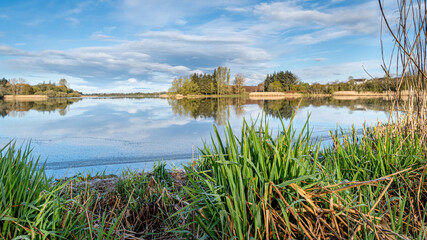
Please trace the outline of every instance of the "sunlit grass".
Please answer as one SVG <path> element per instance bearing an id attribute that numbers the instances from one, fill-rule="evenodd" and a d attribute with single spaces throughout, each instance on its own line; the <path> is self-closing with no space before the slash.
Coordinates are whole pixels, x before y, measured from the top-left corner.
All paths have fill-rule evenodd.
<path id="1" fill-rule="evenodd" d="M 298 133 L 282 123 L 283 131 L 279 134 L 272 134 L 267 123 L 263 122 L 258 126 L 244 122 L 240 137 L 236 136 L 230 127 L 226 126 L 223 135 L 215 128 L 211 144 L 206 144 L 202 152 L 201 167 L 186 167 L 190 185 L 186 189 L 193 203 L 185 210 L 196 213 L 195 220 L 200 228 L 197 237 L 209 237 L 215 239 L 271 239 L 306 238 L 311 239 L 328 238 L 340 238 L 373 239 L 391 237 L 417 238 L 423 239 L 425 235 L 426 191 L 424 186 L 426 157 L 425 143 L 396 134 L 385 134 L 375 128 L 365 129 L 361 135 L 352 130 L 339 139 L 335 136 L 333 146 L 320 150 L 320 143 L 313 144 L 307 125 Z"/>

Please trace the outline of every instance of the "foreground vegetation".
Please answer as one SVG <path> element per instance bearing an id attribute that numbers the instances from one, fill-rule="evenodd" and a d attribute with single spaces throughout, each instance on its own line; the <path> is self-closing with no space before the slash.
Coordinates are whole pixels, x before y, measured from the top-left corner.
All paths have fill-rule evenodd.
<path id="1" fill-rule="evenodd" d="M 273 132 L 265 120 L 257 124 L 244 122 L 241 130 L 236 135 L 228 125 L 221 133 L 215 127 L 211 145 L 207 143 L 201 151 L 201 158 L 185 168 L 185 172 L 167 170 L 162 163 L 157 164 L 152 173 L 139 173 L 126 170 L 122 176 L 77 176 L 70 179 L 54 180 L 46 177 L 43 168 L 37 169 L 38 159 L 31 158 L 31 150 L 8 145 L 1 151 L 0 180 L 3 191 L 0 203 L 0 238 L 9 239 L 16 237 L 35 239 L 124 239 L 180 239 L 184 238 L 209 239 L 316 239 L 322 238 L 341 239 L 424 239 L 427 235 L 426 213 L 427 193 L 426 183 L 427 145 L 416 135 L 410 137 L 393 129 L 381 125 L 374 128 L 366 128 L 362 134 L 354 131 L 333 135 L 333 145 L 322 149 L 321 143 L 313 141 L 307 124 L 299 133 L 283 122 L 281 131 Z"/>
<path id="2" fill-rule="evenodd" d="M 263 128 L 258 128 L 253 124 L 244 123 L 240 137 L 236 137 L 231 128 L 227 127 L 223 137 L 216 131 L 216 142 L 213 146 L 204 148 L 203 168 L 199 169 L 186 168 L 190 184 L 187 189 L 194 204 L 190 209 L 197 212 L 196 220 L 203 230 L 198 237 L 206 235 L 216 239 L 232 239 L 235 235 L 239 239 L 304 239 L 376 239 L 385 238 L 422 239 L 426 237 L 425 213 L 427 190 L 425 184 L 426 145 L 417 138 L 410 140 L 404 136 L 377 129 L 365 129 L 364 135 L 360 138 L 354 131 L 339 138 L 336 134 L 333 139 L 334 146 L 320 151 L 320 144 L 312 143 L 309 130 L 297 133 L 289 127 L 283 125 L 283 132 L 276 137 L 272 135 L 266 122 Z"/>

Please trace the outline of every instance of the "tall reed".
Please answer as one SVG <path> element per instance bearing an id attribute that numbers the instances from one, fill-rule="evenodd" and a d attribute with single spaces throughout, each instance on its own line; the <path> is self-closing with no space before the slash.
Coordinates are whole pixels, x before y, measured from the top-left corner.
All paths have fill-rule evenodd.
<path id="1" fill-rule="evenodd" d="M 185 167 L 189 180 L 189 185 L 185 188 L 192 201 L 185 210 L 189 214 L 194 214 L 194 220 L 197 227 L 192 232 L 195 238 L 230 239 L 286 239 L 293 238 L 322 239 L 326 238 L 337 239 L 371 239 L 390 238 L 398 236 L 405 238 L 423 238 L 425 233 L 424 219 L 426 212 L 424 204 L 427 199 L 427 192 L 425 188 L 426 152 L 422 141 L 391 133 L 385 134 L 376 128 L 365 129 L 361 136 L 353 129 L 341 137 L 333 136 L 334 146 L 320 149 L 320 143 L 312 142 L 307 123 L 299 133 L 282 123 L 282 130 L 274 135 L 266 122 L 261 122 L 259 128 L 256 124 L 244 122 L 241 133 L 237 137 L 228 124 L 222 134 L 215 127 L 211 145 L 205 144 L 199 165 Z"/>
<path id="2" fill-rule="evenodd" d="M 310 133 L 306 124 L 303 131 L 298 135 L 290 128 L 286 129 L 282 121 L 284 131 L 279 137 L 274 138 L 267 122 L 262 122 L 260 129 L 256 128 L 255 123 L 248 123 L 244 121 L 239 139 L 235 136 L 230 126 L 226 126 L 223 137 L 215 127 L 214 132 L 216 141 L 212 138 L 212 147 L 206 144 L 202 152 L 204 165 L 210 166 L 210 170 L 199 171 L 191 167 L 186 168 L 190 184 L 186 189 L 193 200 L 192 208 L 199 209 L 195 218 L 206 234 L 215 239 L 230 239 L 234 236 L 240 239 L 261 238 L 275 234 L 283 233 L 285 228 L 291 228 L 290 215 L 286 213 L 292 198 L 298 195 L 298 191 L 285 191 L 284 198 L 279 198 L 274 192 L 276 188 L 283 188 L 303 181 L 314 184 L 318 181 L 319 174 L 316 169 L 320 144 L 313 146 L 310 141 Z M 283 224 L 279 228 L 277 223 Z M 294 208 L 300 204 L 295 203 Z"/>
<path id="3" fill-rule="evenodd" d="M 382 16 L 382 22 L 384 22 L 388 33 L 393 37 L 394 47 L 387 63 L 383 52 L 383 63 L 382 67 L 388 77 L 395 74 L 396 78 L 397 94 L 395 99 L 396 113 L 396 120 L 393 126 L 399 131 L 405 132 L 406 135 L 413 137 L 416 132 L 422 140 L 427 140 L 427 49 L 426 45 L 427 37 L 427 5 L 425 1 L 421 0 L 408 1 L 406 0 L 396 0 L 396 5 L 388 6 L 387 7 L 394 10 L 398 14 L 397 18 L 393 16 L 388 15 L 384 9 L 384 0 L 378 0 Z M 399 102 L 402 98 L 406 98 L 403 105 L 403 109 L 399 109 Z M 403 116 L 398 114 L 401 110 L 405 112 Z M 393 114 L 390 114 L 389 127 L 392 119 Z M 405 96 L 402 95 L 403 90 L 407 90 Z"/>
<path id="4" fill-rule="evenodd" d="M 9 239 L 16 237 L 36 239 L 48 239 L 61 236 L 64 237 L 70 237 L 81 229 L 82 221 L 82 217 L 71 214 L 67 214 L 68 210 L 65 206 L 73 203 L 72 199 L 63 199 L 60 195 L 60 191 L 64 188 L 64 184 L 60 185 L 53 185 L 50 179 L 47 178 L 44 172 L 44 166 L 38 169 L 39 158 L 35 159 L 31 156 L 31 150 L 29 147 L 23 148 L 16 148 L 15 143 L 10 143 L 3 148 L 0 152 L 0 184 L 1 188 L 0 215 L 0 238 Z"/>

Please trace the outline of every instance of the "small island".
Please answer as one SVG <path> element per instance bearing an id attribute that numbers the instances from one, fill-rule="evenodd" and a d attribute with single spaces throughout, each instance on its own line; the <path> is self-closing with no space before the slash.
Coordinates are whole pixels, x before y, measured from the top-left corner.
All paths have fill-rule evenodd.
<path id="1" fill-rule="evenodd" d="M 83 93 L 71 89 L 66 79 L 60 79 L 58 84 L 50 82 L 48 83 L 42 83 L 35 85 L 30 85 L 26 80 L 21 78 L 17 79 L 15 78 L 8 80 L 5 78 L 0 79 L 0 99 L 9 100 L 31 101 L 44 100 L 51 98 L 77 97 L 81 97 Z"/>

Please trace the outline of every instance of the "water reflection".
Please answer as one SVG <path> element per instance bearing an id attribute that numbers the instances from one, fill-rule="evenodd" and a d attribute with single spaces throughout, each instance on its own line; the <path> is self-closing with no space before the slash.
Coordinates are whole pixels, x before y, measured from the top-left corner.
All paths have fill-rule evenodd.
<path id="1" fill-rule="evenodd" d="M 57 111 L 61 116 L 65 116 L 69 110 L 68 106 L 81 100 L 80 98 L 70 98 L 64 99 L 65 98 L 57 99 L 50 99 L 43 101 L 6 101 L 0 100 L 0 114 L 3 118 L 7 116 L 14 117 L 23 117 L 28 111 L 33 110 L 40 112 L 47 112 L 49 113 Z"/>
<path id="2" fill-rule="evenodd" d="M 257 105 L 269 116 L 287 119 L 291 118 L 292 114 L 296 109 L 301 99 L 264 100 L 254 100 L 246 98 L 200 98 L 192 99 L 185 98 L 183 99 L 169 99 L 168 102 L 172 109 L 175 115 L 190 117 L 194 119 L 200 119 L 213 118 L 216 124 L 223 125 L 230 119 L 230 113 L 232 112 L 239 117 L 245 115 L 245 105 Z M 320 98 L 305 98 L 301 101 L 300 108 L 304 108 L 310 106 L 316 107 L 325 106 L 336 108 L 340 107 L 344 107 L 351 111 L 366 111 L 370 110 L 386 112 L 388 114 L 390 111 L 392 102 L 381 98 L 363 99 L 338 99 L 331 97 L 324 97 Z"/>

